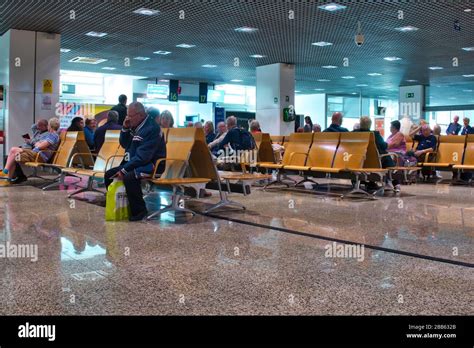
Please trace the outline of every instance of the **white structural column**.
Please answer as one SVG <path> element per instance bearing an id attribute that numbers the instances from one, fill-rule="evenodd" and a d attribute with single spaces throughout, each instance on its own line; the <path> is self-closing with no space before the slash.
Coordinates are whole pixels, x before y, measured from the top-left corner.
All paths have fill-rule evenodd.
<path id="1" fill-rule="evenodd" d="M 295 98 L 294 94 L 295 88 L 295 66 L 289 64 L 277 63 L 269 65 L 257 67 L 256 72 L 256 118 L 259 122 L 263 132 L 273 135 L 288 135 L 294 132 L 294 121 L 286 123 L 283 119 L 283 109 L 292 107 L 297 114 L 299 112 L 294 107 Z"/>
<path id="2" fill-rule="evenodd" d="M 8 149 L 13 146 L 17 146 L 23 143 L 21 135 L 30 132 L 31 125 L 39 119 L 44 118 L 48 119 L 55 116 L 55 104 L 59 101 L 60 85 L 60 34 L 55 34 L 11 29 L 0 37 L 0 85 L 4 86 L 4 116 L 2 121 L 6 144 L 4 148 Z"/>
<path id="3" fill-rule="evenodd" d="M 399 111 L 400 117 L 406 116 L 406 115 L 410 117 L 412 121 L 418 123 L 419 119 L 425 119 L 423 110 L 425 105 L 425 86 L 421 85 L 415 85 L 411 86 L 399 86 Z"/>

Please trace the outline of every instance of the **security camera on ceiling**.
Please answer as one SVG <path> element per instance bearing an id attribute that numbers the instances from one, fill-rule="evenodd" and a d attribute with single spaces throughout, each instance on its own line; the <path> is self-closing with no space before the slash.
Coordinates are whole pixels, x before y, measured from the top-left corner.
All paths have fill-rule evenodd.
<path id="1" fill-rule="evenodd" d="M 357 34 L 355 36 L 355 42 L 357 45 L 359 47 L 363 45 L 365 41 L 364 35 L 362 33 L 360 20 L 358 23 L 358 27 Z"/>

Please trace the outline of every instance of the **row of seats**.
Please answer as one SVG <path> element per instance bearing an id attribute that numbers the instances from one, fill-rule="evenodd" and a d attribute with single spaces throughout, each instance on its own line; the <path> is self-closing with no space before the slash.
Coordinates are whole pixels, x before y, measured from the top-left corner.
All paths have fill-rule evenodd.
<path id="1" fill-rule="evenodd" d="M 326 177 L 349 178 L 355 180 L 355 188 L 349 195 L 362 193 L 367 195 L 367 192 L 360 190 L 360 181 L 373 181 L 383 183 L 386 175 L 391 179 L 397 173 L 407 174 L 421 169 L 417 167 L 392 167 L 383 169 L 377 149 L 373 132 L 349 132 L 345 133 L 294 133 L 289 136 L 289 140 L 286 142 L 284 155 L 281 163 L 257 163 L 258 167 L 267 170 L 277 170 L 277 180 L 268 185 L 280 183 L 290 186 L 282 180 L 282 175 L 287 178 L 286 174 L 296 173 L 305 178 L 295 185 L 308 181 L 308 176 L 315 177 Z"/>
<path id="2" fill-rule="evenodd" d="M 157 161 L 155 168 L 165 160 L 165 171 L 158 177 L 156 173 L 149 179 L 150 187 L 159 186 L 171 187 L 173 192 L 171 205 L 159 210 L 147 218 L 151 218 L 168 210 L 194 212 L 180 206 L 179 203 L 185 194 L 185 188 L 192 187 L 199 193 L 201 189 L 206 188 L 219 190 L 220 201 L 205 211 L 209 212 L 224 206 L 235 206 L 245 209 L 242 204 L 228 200 L 228 192 L 239 192 L 245 195 L 250 194 L 250 187 L 253 182 L 269 178 L 269 175 L 254 173 L 218 172 L 206 143 L 203 130 L 199 128 L 173 128 L 162 130 L 166 138 L 167 154 L 166 158 Z M 35 171 L 40 168 L 53 168 L 61 172 L 59 176 L 55 178 L 54 183 L 43 188 L 44 189 L 63 183 L 66 176 L 87 177 L 87 186 L 69 194 L 70 197 L 81 192 L 90 191 L 104 192 L 95 189 L 93 185 L 94 181 L 103 181 L 105 173 L 108 169 L 118 166 L 125 156 L 124 150 L 119 143 L 120 131 L 109 130 L 106 134 L 104 144 L 98 154 L 91 154 L 86 145 L 84 149 L 85 140 L 83 132 L 67 132 L 61 142 L 50 163 L 29 162 L 26 165 L 35 169 L 34 176 L 39 177 Z M 270 144 L 268 136 L 262 136 L 263 142 Z M 91 165 L 88 160 L 95 157 Z M 269 147 L 265 145 L 261 148 Z"/>

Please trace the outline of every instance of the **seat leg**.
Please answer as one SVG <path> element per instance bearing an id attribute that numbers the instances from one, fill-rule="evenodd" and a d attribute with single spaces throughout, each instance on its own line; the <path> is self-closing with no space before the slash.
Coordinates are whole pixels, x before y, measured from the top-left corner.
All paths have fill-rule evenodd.
<path id="1" fill-rule="evenodd" d="M 196 213 L 190 209 L 182 207 L 179 206 L 179 202 L 183 195 L 177 192 L 177 189 L 174 185 L 173 190 L 172 199 L 172 203 L 159 210 L 154 212 L 146 217 L 146 220 L 151 220 L 155 217 L 169 211 L 180 212 L 184 212 L 191 213 L 193 217 L 197 214 Z M 183 190 L 184 192 L 184 187 Z"/>
<path id="2" fill-rule="evenodd" d="M 282 176 L 286 177 L 286 175 L 282 175 L 278 169 L 277 171 L 277 179 L 267 184 L 263 187 L 263 190 L 270 186 L 275 185 L 281 184 L 282 185 L 286 185 L 287 188 L 291 187 L 290 186 L 289 184 L 282 181 Z M 288 178 L 288 179 L 293 181 L 296 182 L 295 180 Z"/>
<path id="3" fill-rule="evenodd" d="M 310 182 L 316 185 L 318 185 L 320 184 L 315 181 L 311 179 L 310 179 L 305 175 L 303 175 L 303 179 L 296 183 L 295 186 L 295 187 L 302 186 L 300 185 L 306 182 Z"/>
<path id="4" fill-rule="evenodd" d="M 359 174 L 356 174 L 354 189 L 349 192 L 348 194 L 344 195 L 343 194 L 343 198 L 366 198 L 374 200 L 376 199 L 373 195 L 364 190 L 363 191 L 360 187 L 360 178 Z"/>
<path id="5" fill-rule="evenodd" d="M 64 179 L 66 175 L 62 173 L 53 179 L 45 179 L 53 182 L 51 182 L 51 183 L 41 187 L 43 191 L 44 190 L 45 191 L 50 188 L 58 186 L 62 184 L 64 184 Z"/>
<path id="6" fill-rule="evenodd" d="M 75 191 L 68 195 L 68 199 L 69 198 L 80 193 L 88 191 L 93 191 L 103 193 L 103 192 L 98 190 L 98 189 L 93 188 L 93 182 L 94 182 L 91 177 L 88 177 L 87 187 L 81 188 Z"/>
<path id="7" fill-rule="evenodd" d="M 226 192 L 223 192 L 222 196 L 221 194 L 221 200 L 216 204 L 212 206 L 203 212 L 206 214 L 212 211 L 220 208 L 226 206 L 234 206 L 241 209 L 246 210 L 246 207 L 240 203 L 233 201 L 229 200 Z"/>

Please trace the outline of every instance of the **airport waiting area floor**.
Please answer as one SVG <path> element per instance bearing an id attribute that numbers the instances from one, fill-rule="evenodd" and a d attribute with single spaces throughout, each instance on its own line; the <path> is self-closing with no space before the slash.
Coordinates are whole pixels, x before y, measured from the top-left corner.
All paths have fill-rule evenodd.
<path id="1" fill-rule="evenodd" d="M 231 198 L 246 205 L 247 210 L 224 209 L 207 216 L 199 214 L 192 219 L 175 219 L 167 213 L 158 220 L 137 223 L 104 221 L 104 197 L 92 192 L 72 200 L 67 198 L 67 190 L 43 191 L 32 185 L 0 187 L 1 215 L 1 242 L 38 245 L 38 260 L 7 258 L 0 260 L 0 315 L 345 315 L 474 315 L 472 291 L 474 282 L 474 187 L 422 184 L 402 186 L 402 194 L 396 197 L 388 195 L 374 201 L 341 199 L 318 194 L 254 188 L 250 197 L 232 193 Z M 327 257 L 327 251 L 333 243 L 362 243 L 365 249 L 362 257 Z M 188 203 L 200 212 L 217 200 L 216 190 L 212 197 Z M 169 199 L 168 193 L 148 197 L 151 208 L 160 199 Z"/>

